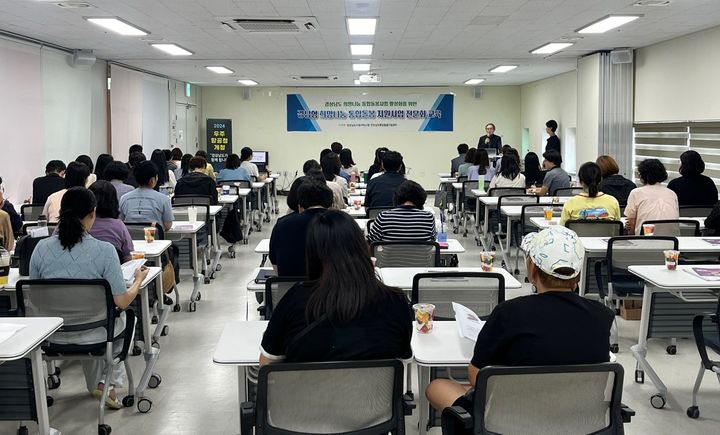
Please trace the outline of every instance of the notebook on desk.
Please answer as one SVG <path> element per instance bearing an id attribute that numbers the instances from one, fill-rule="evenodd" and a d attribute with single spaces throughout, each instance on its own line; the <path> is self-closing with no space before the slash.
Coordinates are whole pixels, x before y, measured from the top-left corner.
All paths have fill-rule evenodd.
<path id="1" fill-rule="evenodd" d="M 131 260 L 122 264 L 121 267 L 122 272 L 124 281 L 125 281 L 126 285 L 132 285 L 134 278 L 134 274 L 135 270 L 144 265 L 147 259 L 134 259 L 136 260 Z"/>

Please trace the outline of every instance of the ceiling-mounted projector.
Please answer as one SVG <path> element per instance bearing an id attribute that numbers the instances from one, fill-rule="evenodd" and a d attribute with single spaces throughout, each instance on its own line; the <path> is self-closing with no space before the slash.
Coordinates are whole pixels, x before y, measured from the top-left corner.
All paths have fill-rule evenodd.
<path id="1" fill-rule="evenodd" d="M 370 73 L 372 74 L 364 74 L 359 76 L 359 81 L 362 83 L 380 83 L 381 81 L 381 76 L 378 75 L 374 73 Z"/>

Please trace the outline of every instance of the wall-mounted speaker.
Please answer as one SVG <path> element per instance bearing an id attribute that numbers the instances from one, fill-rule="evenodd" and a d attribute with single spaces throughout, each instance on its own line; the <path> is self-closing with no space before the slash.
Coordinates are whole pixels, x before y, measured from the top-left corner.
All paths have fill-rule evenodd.
<path id="1" fill-rule="evenodd" d="M 475 87 L 473 91 L 473 94 L 474 98 L 478 99 L 482 98 L 482 87 Z"/>
<path id="2" fill-rule="evenodd" d="M 617 49 L 610 52 L 610 60 L 612 64 L 627 64 L 633 62 L 633 50 L 628 48 L 626 49 Z"/>
<path id="3" fill-rule="evenodd" d="M 246 101 L 252 100 L 251 99 L 251 89 L 247 88 L 243 88 L 242 91 L 242 99 Z"/>

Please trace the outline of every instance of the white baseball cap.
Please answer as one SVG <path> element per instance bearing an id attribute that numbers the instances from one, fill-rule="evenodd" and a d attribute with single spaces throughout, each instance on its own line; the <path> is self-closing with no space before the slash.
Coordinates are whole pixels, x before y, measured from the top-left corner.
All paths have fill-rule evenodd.
<path id="1" fill-rule="evenodd" d="M 522 240 L 521 248 L 539 269 L 548 274 L 561 279 L 568 279 L 577 277 L 581 270 L 584 259 L 584 246 L 575 232 L 563 226 L 553 226 L 539 232 L 526 235 Z M 570 275 L 555 273 L 559 268 L 571 268 L 574 272 Z"/>

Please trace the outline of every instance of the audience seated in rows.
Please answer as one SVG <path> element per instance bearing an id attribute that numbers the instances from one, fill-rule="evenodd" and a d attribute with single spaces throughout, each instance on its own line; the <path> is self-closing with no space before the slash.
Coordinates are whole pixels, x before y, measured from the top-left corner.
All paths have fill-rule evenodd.
<path id="1" fill-rule="evenodd" d="M 642 235 L 642 225 L 645 221 L 654 220 L 679 219 L 679 208 L 677 194 L 662 184 L 668 177 L 665 167 L 658 159 L 646 159 L 638 165 L 637 170 L 642 186 L 632 190 L 628 198 L 628 202 L 624 214 L 628 218 L 625 227 L 627 233 Z"/>
<path id="2" fill-rule="evenodd" d="M 251 182 L 252 178 L 246 169 L 241 166 L 242 161 L 238 155 L 233 153 L 228 156 L 225 163 L 225 167 L 221 169 L 217 176 L 217 181 L 218 183 L 226 181 L 246 181 Z"/>
<path id="3" fill-rule="evenodd" d="M 599 191 L 599 185 L 601 181 L 601 169 L 596 163 L 588 162 L 580 166 L 578 173 L 578 178 L 583 188 L 583 192 L 567 200 L 563 206 L 560 224 L 563 225 L 569 220 L 586 219 L 595 219 L 614 220 L 619 221 L 621 217 L 618 201 L 612 196 Z"/>
<path id="4" fill-rule="evenodd" d="M 489 365 L 510 366 L 558 365 L 591 364 L 609 361 L 609 339 L 614 313 L 600 303 L 583 297 L 574 292 L 578 282 L 584 259 L 584 249 L 577 235 L 567 228 L 556 226 L 525 236 L 520 247 L 526 254 L 527 277 L 538 294 L 519 297 L 500 303 L 492 312 L 477 338 L 473 355 L 468 371 L 470 386 L 474 386 L 479 370 Z M 473 413 L 473 389 L 452 380 L 436 379 L 430 383 L 425 393 L 433 407 L 438 410 L 454 405 L 462 407 L 469 413 Z"/>
<path id="5" fill-rule="evenodd" d="M 137 296 L 140 286 L 148 271 L 144 268 L 135 271 L 133 282 L 127 289 L 115 248 L 109 243 L 96 239 L 87 232 L 93 227 L 96 216 L 96 202 L 93 193 L 83 186 L 69 188 L 62 197 L 60 208 L 60 218 L 56 234 L 40 241 L 33 252 L 30 262 L 30 279 L 106 279 L 110 285 L 115 305 L 122 310 L 128 307 Z M 110 389 L 105 406 L 114 409 L 122 408 L 114 387 L 122 387 L 125 381 L 125 370 L 123 364 L 117 364 L 113 370 L 111 379 L 103 379 L 105 360 L 91 359 L 82 362 L 87 390 L 97 398 L 101 397 L 103 389 L 108 385 Z M 99 327 L 92 331 L 53 333 L 51 340 L 57 344 L 92 344 L 106 341 L 105 328 Z M 122 313 L 116 320 L 114 334 L 118 335 L 125 330 L 125 317 Z M 115 351 L 118 352 L 122 346 L 121 339 L 114 342 Z"/>
<path id="6" fill-rule="evenodd" d="M 346 172 L 350 177 L 349 181 L 352 181 L 352 177 L 354 176 L 356 181 L 360 179 L 360 171 L 353 159 L 352 152 L 349 148 L 344 148 L 340 151 L 339 156 L 342 168 L 342 171 Z"/>
<path id="7" fill-rule="evenodd" d="M 134 249 L 132 239 L 126 226 L 120 219 L 119 204 L 115 188 L 108 181 L 102 180 L 98 180 L 90 186 L 89 190 L 94 194 L 96 201 L 96 218 L 89 232 L 96 239 L 110 243 L 117 251 L 121 253 L 124 261 L 131 260 L 131 253 Z"/>
<path id="8" fill-rule="evenodd" d="M 345 199 L 349 197 L 348 181 L 340 175 L 340 170 L 341 166 L 339 158 L 337 154 L 331 152 L 323 155 L 320 162 L 322 172 L 326 181 L 331 181 L 337 183 L 341 188 L 343 198 Z"/>
<path id="9" fill-rule="evenodd" d="M 146 156 L 141 152 L 132 152 L 130 156 L 128 163 L 129 172 L 127 177 L 125 183 L 132 186 L 136 189 L 139 185 L 139 182 L 136 180 L 135 175 L 134 168 L 142 162 L 147 161 Z"/>
<path id="10" fill-rule="evenodd" d="M 66 169 L 66 165 L 60 160 L 52 160 L 47 163 L 45 170 L 45 176 L 39 177 L 34 179 L 33 184 L 32 203 L 37 204 L 45 204 L 49 196 L 54 193 L 65 188 L 65 183 L 64 178 Z"/>
<path id="11" fill-rule="evenodd" d="M 540 166 L 539 158 L 535 152 L 528 152 L 524 158 L 524 171 L 522 172 L 525 177 L 526 188 L 537 187 L 541 187 L 544 179 L 545 174 Z"/>
<path id="12" fill-rule="evenodd" d="M 278 276 L 306 276 L 306 265 L 305 250 L 308 227 L 314 217 L 332 205 L 332 191 L 323 183 L 306 176 L 297 188 L 298 213 L 289 214 L 278 219 L 271 233 L 269 248 L 269 259 Z"/>
<path id="13" fill-rule="evenodd" d="M 483 176 L 485 182 L 490 182 L 495 174 L 495 170 L 490 163 L 487 151 L 485 148 L 478 148 L 475 154 L 473 165 L 468 168 L 468 181 L 478 181 L 480 176 Z"/>
<path id="14" fill-rule="evenodd" d="M 154 188 L 157 182 L 158 170 L 154 163 L 147 161 L 143 161 L 133 168 L 134 174 L 139 184 L 139 187 L 121 197 L 119 206 L 120 208 L 120 217 L 124 222 L 157 223 L 162 224 L 165 230 L 169 230 L 172 226 L 173 220 L 173 213 L 170 199 L 168 196 L 154 190 Z"/>
<path id="15" fill-rule="evenodd" d="M 596 164 L 601 168 L 602 180 L 599 186 L 599 190 L 616 198 L 618 202 L 621 206 L 625 206 L 631 191 L 637 187 L 632 181 L 619 174 L 619 166 L 613 157 L 606 155 L 601 155 L 596 160 Z"/>
<path id="16" fill-rule="evenodd" d="M 94 165 L 92 160 L 89 156 L 85 155 L 79 155 L 74 161 L 85 164 L 88 168 L 90 172 L 86 180 L 85 187 L 89 187 L 89 185 L 96 181 L 97 178 L 94 172 Z"/>
<path id="17" fill-rule="evenodd" d="M 427 193 L 418 183 L 410 180 L 405 180 L 396 189 L 393 200 L 395 208 L 381 212 L 371 223 L 367 238 L 369 242 L 394 241 L 435 241 L 436 233 L 435 218 L 433 214 L 424 210 Z"/>
<path id="18" fill-rule="evenodd" d="M 340 167 L 338 175 L 344 179 L 348 183 L 352 180 L 349 172 L 344 169 L 342 163 L 339 159 L 340 154 L 344 148 L 340 142 L 335 141 L 331 144 L 330 149 L 332 152 L 338 156 L 338 162 L 340 165 Z"/>
<path id="19" fill-rule="evenodd" d="M 403 159 L 401 154 L 395 151 L 386 151 L 382 157 L 382 164 L 383 174 L 369 181 L 366 192 L 365 203 L 365 207 L 391 207 L 394 205 L 393 200 L 397 187 L 405 181 L 405 176 L 399 172 L 403 163 Z"/>
<path id="20" fill-rule="evenodd" d="M 468 177 L 468 170 L 473 164 L 475 156 L 477 149 L 473 147 L 468 149 L 463 163 L 458 166 L 457 173 L 458 177 Z M 453 173 L 452 176 L 456 173 Z"/>
<path id="21" fill-rule="evenodd" d="M 314 160 L 307 160 L 303 166 L 303 171 L 305 175 L 311 179 L 324 182 L 333 194 L 333 201 L 330 208 L 341 210 L 346 209 L 346 202 L 340 185 L 334 181 L 327 180 L 321 169 L 320 164 Z"/>
<path id="22" fill-rule="evenodd" d="M 173 171 L 167 169 L 167 163 L 164 151 L 156 148 L 151 155 L 151 161 L 155 164 L 158 169 L 158 181 L 155 187 L 155 191 L 161 188 L 174 188 L 177 182 Z"/>
<path id="23" fill-rule="evenodd" d="M 505 158 L 502 159 L 500 168 L 490 182 L 489 189 L 507 187 L 515 187 L 524 188 L 526 184 L 525 177 L 520 170 L 519 164 L 514 155 L 508 153 Z"/>
<path id="24" fill-rule="evenodd" d="M 561 168 L 562 158 L 558 152 L 552 150 L 550 151 L 546 151 L 543 155 L 543 167 L 546 171 L 543 181 L 543 186 L 537 191 L 537 195 L 541 196 L 550 195 L 554 195 L 556 190 L 562 188 L 567 188 L 571 187 L 570 178 L 567 172 Z"/>
<path id="25" fill-rule="evenodd" d="M 43 212 L 49 222 L 57 222 L 59 218 L 61 202 L 63 196 L 67 189 L 78 186 L 85 186 L 87 178 L 90 174 L 89 168 L 83 163 L 72 161 L 68 166 L 65 172 L 64 183 L 64 188 L 50 195 L 44 205 Z"/>
<path id="26" fill-rule="evenodd" d="M 135 188 L 124 181 L 128 178 L 129 172 L 127 165 L 119 161 L 113 161 L 108 164 L 103 173 L 102 179 L 110 182 L 116 190 L 118 201 L 119 202 L 121 197 Z"/>
<path id="27" fill-rule="evenodd" d="M 291 362 L 338 361 L 401 358 L 411 358 L 412 316 L 407 299 L 402 290 L 385 285 L 377 278 L 369 253 L 368 246 L 357 223 L 347 213 L 331 210 L 323 210 L 312 219 L 307 230 L 307 243 L 305 250 L 307 265 L 307 280 L 292 287 L 276 305 L 263 336 L 261 344 L 260 365 L 284 361 Z M 318 184 L 317 189 L 326 187 Z"/>
<path id="28" fill-rule="evenodd" d="M 462 143 L 457 146 L 458 156 L 451 160 L 451 167 L 450 176 L 454 176 L 459 170 L 460 165 L 466 161 L 466 155 L 470 149 L 466 143 Z"/>
<path id="29" fill-rule="evenodd" d="M 186 195 L 191 195 L 206 196 L 210 198 L 211 205 L 216 205 L 218 195 L 216 183 L 213 179 L 206 174 L 207 162 L 201 157 L 196 156 L 191 159 L 189 165 L 191 172 L 179 180 L 175 187 L 175 196 Z"/>
<path id="30" fill-rule="evenodd" d="M 713 206 L 718 200 L 718 192 L 714 181 L 709 177 L 703 175 L 705 168 L 705 164 L 700 154 L 696 151 L 692 150 L 684 151 L 680 156 L 680 163 L 679 172 L 681 176 L 670 181 L 667 186 L 671 190 L 675 192 L 680 206 Z"/>

